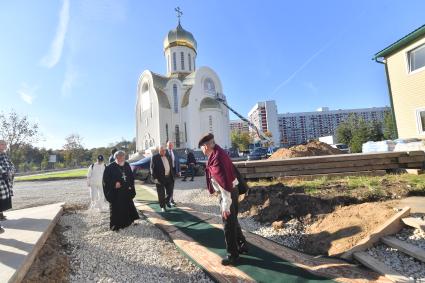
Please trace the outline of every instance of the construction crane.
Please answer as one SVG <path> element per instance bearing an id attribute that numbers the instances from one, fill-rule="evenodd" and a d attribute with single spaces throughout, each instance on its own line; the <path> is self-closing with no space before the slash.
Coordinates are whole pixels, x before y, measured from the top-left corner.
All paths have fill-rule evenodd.
<path id="1" fill-rule="evenodd" d="M 227 104 L 224 94 L 216 93 L 215 98 L 215 100 L 222 104 L 232 112 L 238 117 L 245 122 L 248 123 L 249 127 L 250 127 L 255 130 L 255 131 L 257 135 L 260 139 L 262 144 L 264 143 L 268 143 L 270 145 L 273 141 L 260 130 L 250 121 L 244 117 L 231 107 Z"/>

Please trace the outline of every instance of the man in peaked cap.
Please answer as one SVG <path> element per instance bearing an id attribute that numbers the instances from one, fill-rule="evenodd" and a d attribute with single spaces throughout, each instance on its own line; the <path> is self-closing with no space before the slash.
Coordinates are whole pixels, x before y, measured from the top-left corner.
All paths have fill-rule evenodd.
<path id="1" fill-rule="evenodd" d="M 247 243 L 237 219 L 238 209 L 238 200 L 239 194 L 237 186 L 238 182 L 233 169 L 233 165 L 227 153 L 218 145 L 214 141 L 214 135 L 210 133 L 200 138 L 198 145 L 202 151 L 208 158 L 207 166 L 205 170 L 206 174 L 207 189 L 212 195 L 215 191 L 220 193 L 220 204 L 222 219 L 224 226 L 224 233 L 227 252 L 227 257 L 222 259 L 222 265 L 235 265 L 239 257 L 239 254 L 248 252 Z"/>

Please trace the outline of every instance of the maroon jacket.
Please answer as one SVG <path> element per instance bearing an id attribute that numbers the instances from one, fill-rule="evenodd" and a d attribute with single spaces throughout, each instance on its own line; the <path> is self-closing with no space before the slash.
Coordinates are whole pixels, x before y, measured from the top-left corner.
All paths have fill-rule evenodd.
<path id="1" fill-rule="evenodd" d="M 215 179 L 215 180 L 221 187 L 227 191 L 231 192 L 233 188 L 233 183 L 235 176 L 233 169 L 233 165 L 231 160 L 226 152 L 219 146 L 215 145 L 214 149 L 208 159 L 207 165 L 205 170 L 206 176 L 207 188 L 210 193 L 214 193 L 214 189 L 211 182 L 211 177 Z"/>

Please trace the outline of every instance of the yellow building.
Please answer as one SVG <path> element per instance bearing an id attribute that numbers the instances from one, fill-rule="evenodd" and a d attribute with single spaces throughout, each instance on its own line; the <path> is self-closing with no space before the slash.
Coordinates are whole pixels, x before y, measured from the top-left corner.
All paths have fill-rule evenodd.
<path id="1" fill-rule="evenodd" d="M 391 104 L 395 118 L 396 125 L 399 138 L 420 138 L 425 139 L 425 24 L 419 28 L 375 54 L 374 59 L 379 63 L 383 63 L 385 67 Z"/>

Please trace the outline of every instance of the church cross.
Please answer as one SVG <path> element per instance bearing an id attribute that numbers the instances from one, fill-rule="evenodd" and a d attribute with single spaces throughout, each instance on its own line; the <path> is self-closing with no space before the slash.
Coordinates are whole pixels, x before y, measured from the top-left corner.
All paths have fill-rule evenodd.
<path id="1" fill-rule="evenodd" d="M 181 7 L 177 7 L 176 9 L 175 7 L 175 10 L 177 14 L 179 25 L 180 23 L 180 19 L 183 13 L 180 8 Z"/>

